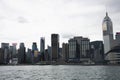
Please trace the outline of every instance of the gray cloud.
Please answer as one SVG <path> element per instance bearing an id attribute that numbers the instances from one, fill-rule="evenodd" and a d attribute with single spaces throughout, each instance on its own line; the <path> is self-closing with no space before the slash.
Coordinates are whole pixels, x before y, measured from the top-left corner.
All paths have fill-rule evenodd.
<path id="1" fill-rule="evenodd" d="M 19 23 L 27 23 L 29 21 L 25 18 L 20 16 L 20 17 L 17 18 Z"/>
<path id="2" fill-rule="evenodd" d="M 115 14 L 120 12 L 120 8 L 119 7 L 120 1 L 118 0 L 16 0 L 8 1 L 10 0 L 0 0 L 0 14 L 1 16 L 5 16 L 5 20 L 2 20 L 2 17 L 0 17 L 1 21 L 0 26 L 4 27 L 5 29 L 0 32 L 2 37 L 1 38 L 1 39 L 14 41 L 16 40 L 20 40 L 22 39 L 27 41 L 32 40 L 30 41 L 35 41 L 41 36 L 39 35 L 45 34 L 47 39 L 46 38 L 46 43 L 48 42 L 49 45 L 50 41 L 50 37 L 49 37 L 52 32 L 60 33 L 62 34 L 60 34 L 62 38 L 60 41 L 64 41 L 70 38 L 71 38 L 77 34 L 78 36 L 80 35 L 84 37 L 85 36 L 90 36 L 90 39 L 94 39 L 92 40 L 98 39 L 102 39 L 102 29 L 101 31 L 102 26 L 101 22 L 105 15 L 106 9 L 105 11 L 105 7 L 109 10 L 107 10 L 113 17 L 112 18 L 110 14 L 111 20 L 117 22 L 113 24 L 119 23 L 118 16 L 114 16 Z M 25 39 L 26 37 L 24 33 L 29 34 L 30 34 L 30 38 Z M 24 24 L 22 23 L 27 23 L 29 22 L 32 24 Z M 114 20 L 113 19 L 113 18 L 117 19 L 116 21 Z M 7 31 L 7 35 L 5 35 L 6 33 Z M 44 21 L 42 20 L 43 18 L 44 20 Z M 10 37 L 10 38 L 8 37 L 9 35 Z M 21 23 L 23 24 L 18 24 Z M 29 27 L 29 31 L 28 29 Z M 33 30 L 34 28 L 34 32 Z"/>
<path id="3" fill-rule="evenodd" d="M 62 38 L 68 39 L 73 37 L 75 35 L 70 33 L 64 33 L 66 34 L 62 34 Z"/>

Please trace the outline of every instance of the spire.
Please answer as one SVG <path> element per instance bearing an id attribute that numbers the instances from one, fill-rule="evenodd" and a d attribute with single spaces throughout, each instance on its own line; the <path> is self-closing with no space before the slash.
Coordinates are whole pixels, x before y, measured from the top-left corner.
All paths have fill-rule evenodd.
<path id="1" fill-rule="evenodd" d="M 106 16 L 108 16 L 108 12 L 106 12 Z"/>

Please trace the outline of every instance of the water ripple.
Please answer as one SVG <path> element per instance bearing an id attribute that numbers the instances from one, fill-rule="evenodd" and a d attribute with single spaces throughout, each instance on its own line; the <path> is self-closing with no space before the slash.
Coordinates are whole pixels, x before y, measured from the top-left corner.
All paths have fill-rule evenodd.
<path id="1" fill-rule="evenodd" d="M 120 78 L 120 67 L 118 66 L 80 66 L 78 65 L 74 66 L 70 65 L 70 66 L 65 65 L 55 66 L 48 65 L 44 66 L 0 66 L 0 80 L 119 80 Z"/>

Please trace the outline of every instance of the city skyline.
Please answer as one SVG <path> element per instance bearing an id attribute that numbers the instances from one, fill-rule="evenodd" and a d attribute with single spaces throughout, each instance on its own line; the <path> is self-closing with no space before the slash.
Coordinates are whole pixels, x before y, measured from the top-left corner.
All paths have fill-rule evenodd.
<path id="1" fill-rule="evenodd" d="M 49 0 L 51 1 L 43 0 L 38 1 L 40 0 L 35 1 L 31 0 L 27 1 L 21 0 L 14 1 L 2 0 L 0 2 L 0 10 L 1 14 L 0 19 L 1 23 L 0 24 L 1 28 L 0 35 L 1 42 L 16 43 L 24 42 L 26 47 L 30 48 L 33 46 L 31 46 L 33 42 L 37 42 L 37 46 L 39 46 L 40 42 L 39 43 L 40 37 L 45 37 L 46 47 L 51 44 L 50 39 L 50 37 L 52 33 L 56 33 L 60 35 L 60 47 L 63 42 L 67 42 L 69 38 L 71 38 L 74 36 L 84 36 L 90 38 L 91 41 L 98 40 L 103 40 L 102 33 L 102 21 L 106 11 L 108 12 L 113 22 L 113 31 L 114 33 L 120 31 L 119 24 L 118 20 L 119 21 L 120 20 L 119 15 L 120 10 L 119 9 L 119 5 L 120 1 L 119 0 L 113 1 L 114 0 L 109 0 L 103 1 L 105 0 L 98 1 L 90 0 L 92 1 L 86 0 L 82 1 L 76 0 L 60 0 L 62 1 Z M 86 29 L 87 27 L 87 31 Z"/>

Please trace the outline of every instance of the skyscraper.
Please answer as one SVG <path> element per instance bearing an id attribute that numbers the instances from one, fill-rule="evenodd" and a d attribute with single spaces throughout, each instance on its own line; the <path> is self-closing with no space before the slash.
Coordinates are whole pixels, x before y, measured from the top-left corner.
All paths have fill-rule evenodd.
<path id="1" fill-rule="evenodd" d="M 26 61 L 26 49 L 24 45 L 24 43 L 20 43 L 20 47 L 18 51 L 18 63 L 25 63 Z"/>
<path id="2" fill-rule="evenodd" d="M 77 47 L 78 51 L 77 53 L 77 57 L 79 60 L 82 54 L 82 49 L 81 51 L 82 47 L 82 41 L 83 37 L 81 36 L 77 36 L 73 38 L 77 41 L 78 47 L 77 45 L 78 49 Z"/>
<path id="3" fill-rule="evenodd" d="M 0 64 L 3 64 L 4 62 L 4 51 L 1 47 L 0 49 Z"/>
<path id="4" fill-rule="evenodd" d="M 37 43 L 35 42 L 33 42 L 32 47 L 32 51 L 38 50 L 37 45 Z"/>
<path id="5" fill-rule="evenodd" d="M 45 38 L 43 37 L 41 37 L 40 42 L 40 53 L 43 61 L 44 59 L 45 61 Z"/>
<path id="6" fill-rule="evenodd" d="M 13 52 L 12 56 L 13 58 L 17 58 L 17 50 L 16 49 L 17 43 L 12 43 L 13 48 Z"/>
<path id="7" fill-rule="evenodd" d="M 68 41 L 69 45 L 69 61 L 75 61 L 77 58 L 77 54 L 79 50 L 78 48 L 77 39 L 76 41 L 73 37 L 73 39 L 71 39 Z"/>
<path id="8" fill-rule="evenodd" d="M 102 26 L 103 33 L 104 47 L 104 52 L 106 53 L 110 50 L 112 50 L 110 49 L 114 46 L 113 41 L 113 27 L 112 22 L 109 16 L 108 17 L 108 13 L 106 11 L 106 15 L 103 21 Z"/>
<path id="9" fill-rule="evenodd" d="M 59 50 L 59 35 L 57 34 L 52 34 L 51 37 L 51 41 L 52 53 L 52 61 L 57 61 L 58 60 Z"/>
<path id="10" fill-rule="evenodd" d="M 4 52 L 3 56 L 4 54 L 4 64 L 8 64 L 9 62 L 9 43 L 1 43 L 1 48 L 2 48 Z"/>
<path id="11" fill-rule="evenodd" d="M 90 56 L 90 40 L 87 38 L 82 38 L 81 45 L 80 44 L 81 52 L 81 58 L 89 58 Z"/>
<path id="12" fill-rule="evenodd" d="M 64 61 L 68 61 L 69 51 L 69 47 L 68 43 L 63 43 L 62 46 L 62 60 Z"/>
<path id="13" fill-rule="evenodd" d="M 32 54 L 33 62 L 35 63 L 39 61 L 38 58 L 38 53 L 39 55 L 38 51 L 37 44 L 36 42 L 33 42 L 32 47 Z"/>
<path id="14" fill-rule="evenodd" d="M 97 64 L 102 64 L 104 61 L 104 51 L 103 42 L 101 41 L 94 41 L 90 43 L 92 52 L 91 55 L 91 59 Z"/>

